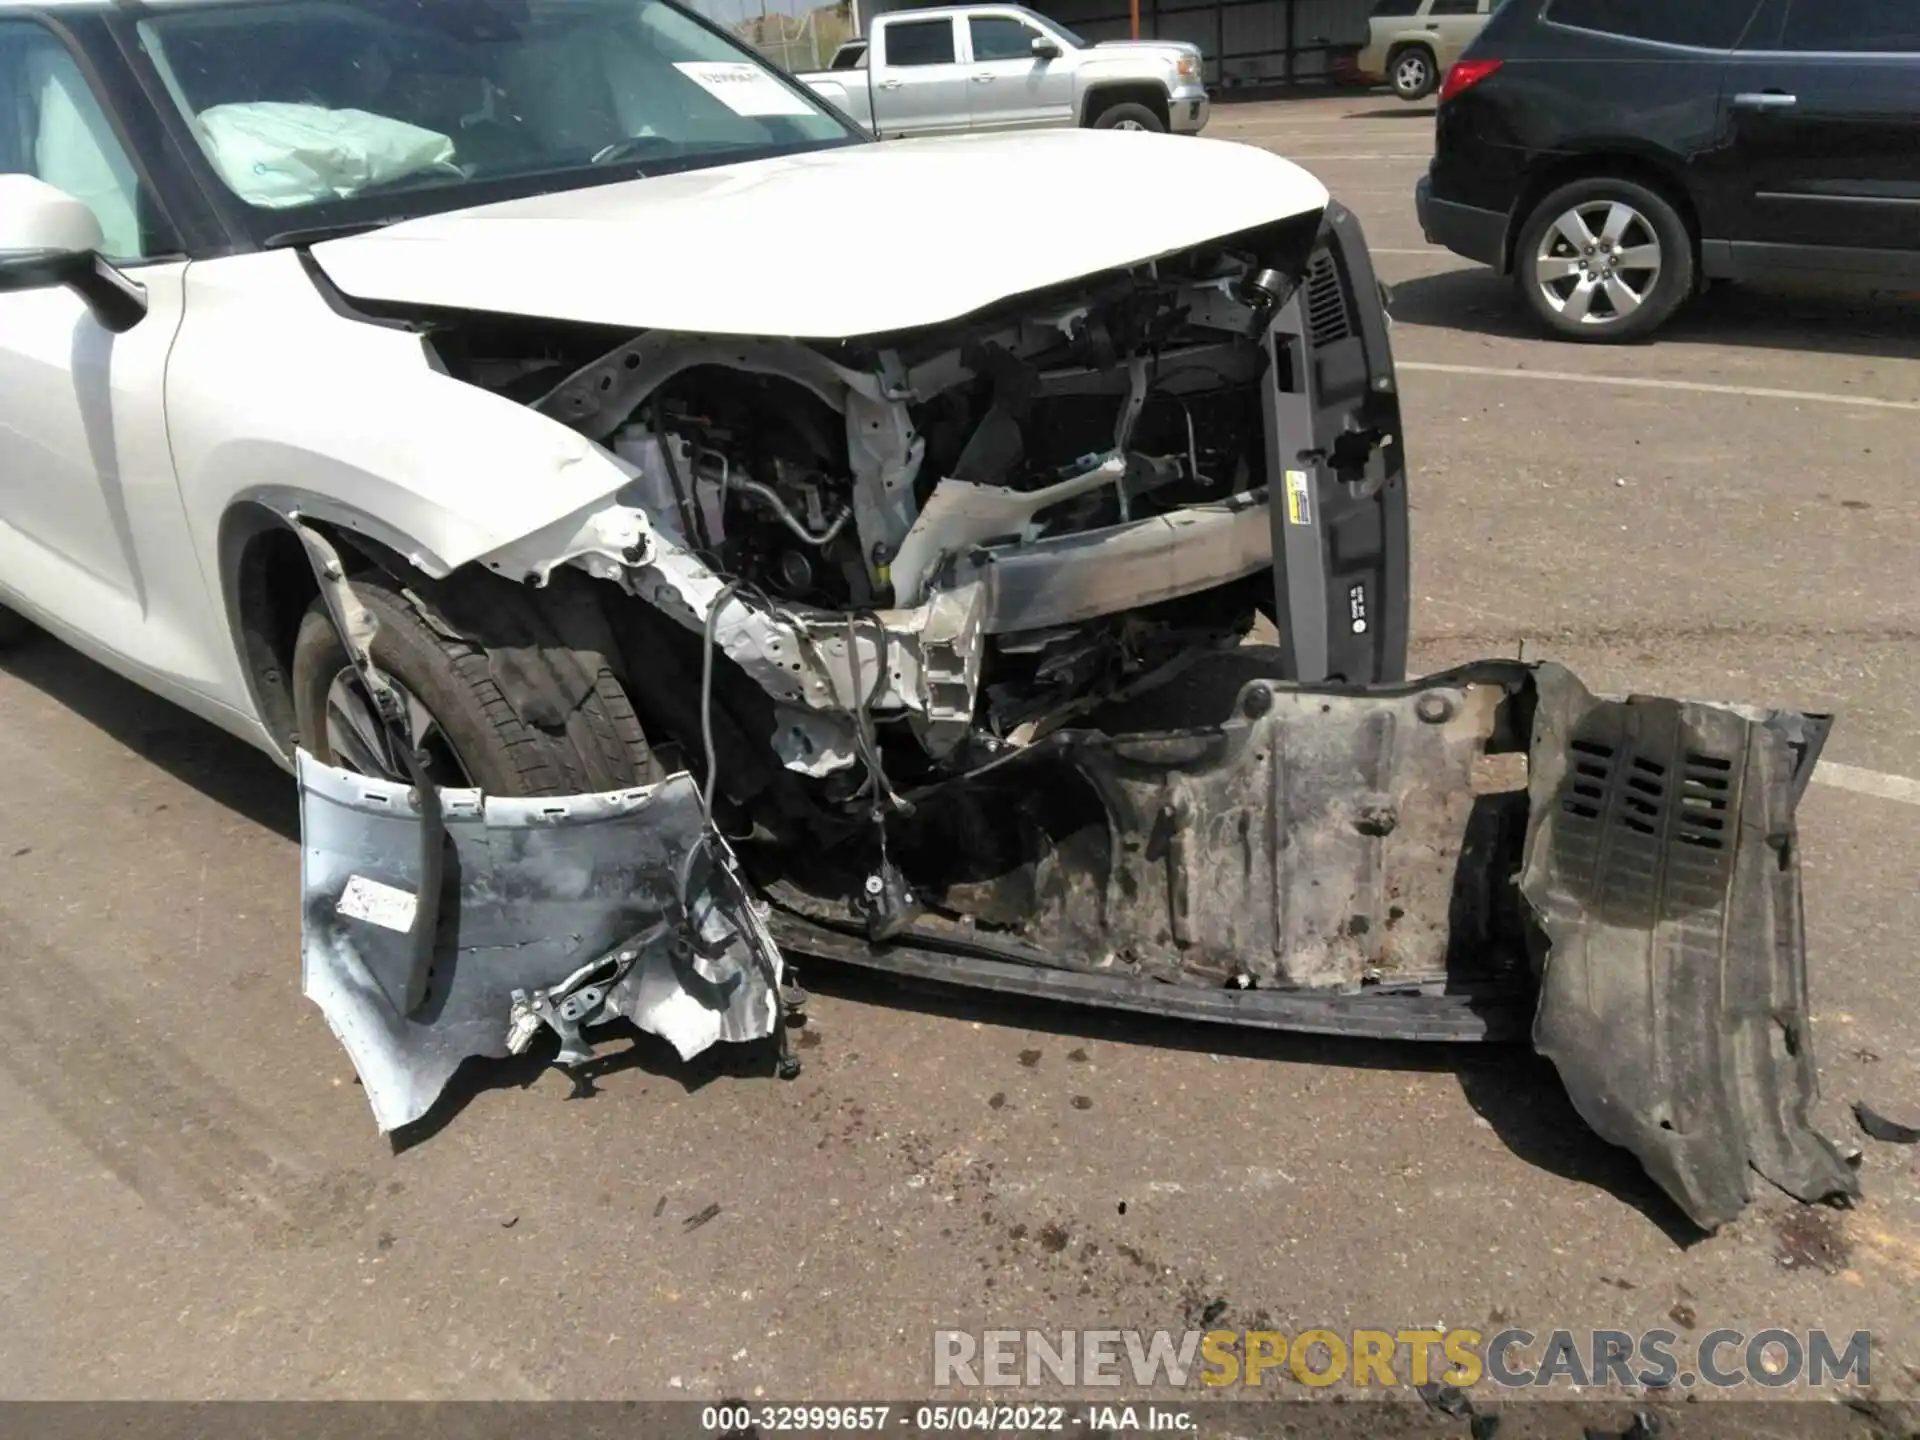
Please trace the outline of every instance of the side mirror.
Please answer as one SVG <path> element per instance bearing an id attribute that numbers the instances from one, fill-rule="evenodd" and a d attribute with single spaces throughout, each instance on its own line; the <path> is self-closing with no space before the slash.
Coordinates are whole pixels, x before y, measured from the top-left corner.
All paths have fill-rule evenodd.
<path id="1" fill-rule="evenodd" d="M 1032 52 L 1041 59 L 1049 59 L 1058 58 L 1062 53 L 1060 46 L 1050 38 L 1044 37 L 1036 37 L 1032 42 Z"/>
<path id="2" fill-rule="evenodd" d="M 85 202 L 31 175 L 0 174 L 0 293 L 65 285 L 85 299 L 102 327 L 116 334 L 128 330 L 146 314 L 147 306 L 145 287 L 125 276 L 99 254 L 104 238 L 97 218 Z"/>

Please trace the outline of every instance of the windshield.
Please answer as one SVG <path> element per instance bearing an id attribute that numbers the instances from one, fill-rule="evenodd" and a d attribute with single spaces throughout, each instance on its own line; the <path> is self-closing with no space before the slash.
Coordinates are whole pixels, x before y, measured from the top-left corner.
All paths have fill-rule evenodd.
<path id="1" fill-rule="evenodd" d="M 742 47 L 664 0 L 273 0 L 148 12 L 139 27 L 144 48 L 219 179 L 243 202 L 280 218 L 297 211 L 300 225 L 382 219 L 490 199 L 847 143 L 860 138 L 809 95 Z"/>

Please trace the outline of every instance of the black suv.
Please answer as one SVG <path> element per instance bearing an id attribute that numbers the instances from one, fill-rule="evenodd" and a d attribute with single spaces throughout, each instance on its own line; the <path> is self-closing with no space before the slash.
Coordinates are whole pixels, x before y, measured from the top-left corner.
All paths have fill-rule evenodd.
<path id="1" fill-rule="evenodd" d="M 1708 280 L 1801 278 L 1871 289 L 1920 289 L 1920 0 L 1507 0 L 1447 76 L 1438 111 L 1435 156 L 1415 195 L 1427 240 L 1514 275 L 1527 304 L 1552 331 L 1571 338 L 1604 341 L 1643 337 Z"/>

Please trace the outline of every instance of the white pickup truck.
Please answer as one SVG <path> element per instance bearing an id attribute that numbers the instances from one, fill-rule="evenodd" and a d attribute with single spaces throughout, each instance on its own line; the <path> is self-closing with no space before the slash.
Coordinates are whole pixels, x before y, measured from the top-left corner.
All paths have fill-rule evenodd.
<path id="1" fill-rule="evenodd" d="M 967 6 L 886 14 L 873 20 L 864 53 L 851 67 L 800 75 L 800 80 L 881 138 L 970 131 L 1074 126 L 1196 134 L 1206 125 L 1209 110 L 1200 49 L 1190 44 L 1166 41 L 1118 41 L 1092 45 L 1050 20 L 1019 6 Z"/>

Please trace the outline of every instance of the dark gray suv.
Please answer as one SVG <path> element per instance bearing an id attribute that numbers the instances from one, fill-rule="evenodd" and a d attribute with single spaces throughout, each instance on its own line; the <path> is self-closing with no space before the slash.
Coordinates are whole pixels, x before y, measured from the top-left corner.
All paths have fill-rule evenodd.
<path id="1" fill-rule="evenodd" d="M 1434 159 L 1416 194 L 1426 238 L 1515 277 L 1524 300 L 1548 329 L 1571 339 L 1606 341 L 1646 336 L 1707 281 L 1794 277 L 1863 288 L 1920 289 L 1920 6 L 1898 0 L 1508 0 L 1450 72 L 1441 93 Z"/>

